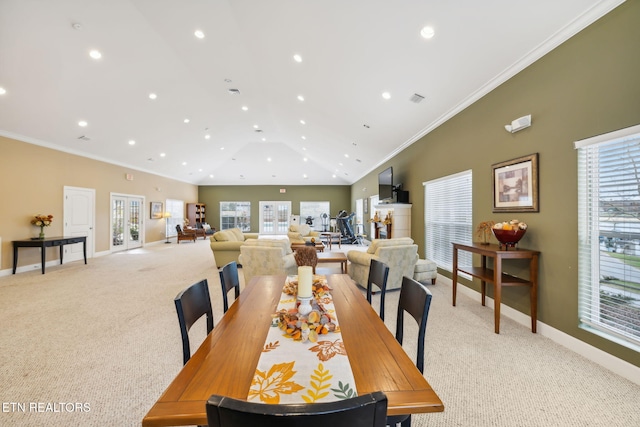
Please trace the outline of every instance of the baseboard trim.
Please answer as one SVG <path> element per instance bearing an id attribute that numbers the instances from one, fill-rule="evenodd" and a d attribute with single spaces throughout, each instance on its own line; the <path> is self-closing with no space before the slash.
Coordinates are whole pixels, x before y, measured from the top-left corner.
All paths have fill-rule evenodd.
<path id="1" fill-rule="evenodd" d="M 537 324 L 537 333 L 550 339 L 560 345 L 586 358 L 591 361 L 640 386 L 640 368 L 626 361 L 612 355 L 548 325 L 538 321 Z M 530 316 L 501 303 L 501 315 L 507 317 L 528 328 L 531 328 L 531 320 Z M 463 294 L 480 303 L 481 301 L 481 293 L 459 283 L 457 290 L 459 294 Z M 439 275 L 437 281 L 437 285 L 443 285 L 452 286 L 452 282 L 449 278 Z M 492 298 L 486 297 L 486 306 L 493 309 L 495 305 Z"/>

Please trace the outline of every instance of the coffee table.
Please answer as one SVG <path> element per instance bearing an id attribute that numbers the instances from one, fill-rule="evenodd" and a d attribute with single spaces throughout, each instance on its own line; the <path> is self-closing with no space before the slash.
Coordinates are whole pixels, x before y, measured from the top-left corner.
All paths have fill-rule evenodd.
<path id="1" fill-rule="evenodd" d="M 307 246 L 309 246 L 303 243 L 292 243 L 291 246 L 292 250 L 294 251 L 299 248 Z M 315 249 L 320 252 L 323 252 L 324 250 L 324 245 L 323 243 L 318 241 L 318 242 L 315 243 Z"/>
<path id="2" fill-rule="evenodd" d="M 345 253 L 341 252 L 323 252 L 317 254 L 318 263 L 326 263 L 339 262 L 341 265 L 341 273 L 347 274 L 347 257 Z"/>

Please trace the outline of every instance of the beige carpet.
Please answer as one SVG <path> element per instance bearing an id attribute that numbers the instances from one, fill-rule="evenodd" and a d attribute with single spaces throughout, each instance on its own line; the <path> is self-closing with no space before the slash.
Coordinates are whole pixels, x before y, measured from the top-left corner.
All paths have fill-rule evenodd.
<path id="1" fill-rule="evenodd" d="M 80 262 L 47 268 L 46 276 L 36 271 L 0 278 L 0 426 L 139 426 L 142 418 L 181 368 L 181 345 L 173 298 L 183 288 L 203 278 L 208 278 L 217 322 L 222 314 L 222 302 L 217 272 L 206 240 L 195 243 L 149 245 L 144 249 L 92 259 L 86 266 Z M 462 295 L 456 308 L 451 306 L 450 286 L 440 277 L 439 284 L 430 287 L 434 295 L 427 331 L 425 375 L 445 404 L 445 413 L 414 416 L 413 426 L 640 426 L 640 387 L 606 370 L 514 322 L 503 317 L 500 336 L 493 333 L 493 311 Z M 393 331 L 398 292 L 390 292 L 387 301 L 387 324 Z M 414 359 L 414 333 L 407 331 L 405 347 Z M 192 339 L 196 342 L 204 338 L 205 325 L 196 324 Z"/>

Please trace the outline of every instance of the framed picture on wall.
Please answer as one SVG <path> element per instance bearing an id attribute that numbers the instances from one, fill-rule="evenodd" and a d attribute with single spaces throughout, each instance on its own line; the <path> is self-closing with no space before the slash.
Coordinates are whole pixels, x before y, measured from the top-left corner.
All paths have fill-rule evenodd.
<path id="1" fill-rule="evenodd" d="M 150 205 L 150 218 L 153 219 L 159 219 L 163 218 L 163 203 L 161 202 L 151 202 Z"/>
<path id="2" fill-rule="evenodd" d="M 493 205 L 493 212 L 539 212 L 538 199 L 538 153 L 529 155 L 502 162 L 492 165 L 493 196 L 494 200 Z"/>

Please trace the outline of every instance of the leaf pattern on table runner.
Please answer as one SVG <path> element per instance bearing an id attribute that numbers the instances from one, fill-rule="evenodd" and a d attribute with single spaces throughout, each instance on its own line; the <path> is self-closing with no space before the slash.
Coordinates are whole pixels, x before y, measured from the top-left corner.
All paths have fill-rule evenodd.
<path id="1" fill-rule="evenodd" d="M 323 363 L 319 363 L 317 367 L 312 374 L 310 383 L 311 387 L 307 389 L 307 395 L 301 395 L 302 399 L 307 403 L 314 403 L 318 400 L 329 395 L 329 391 L 323 391 L 329 388 L 331 384 L 326 382 L 333 378 L 329 371 L 324 369 Z"/>
<path id="2" fill-rule="evenodd" d="M 318 341 L 316 345 L 308 349 L 317 353 L 318 360 L 324 361 L 328 361 L 336 355 L 340 355 L 347 356 L 346 350 L 343 343 L 339 338 L 335 341 Z"/>
<path id="3" fill-rule="evenodd" d="M 293 369 L 296 362 L 286 362 L 284 363 L 276 364 L 271 367 L 268 372 L 257 370 L 252 381 L 248 396 L 249 399 L 258 396 L 262 402 L 273 404 L 279 403 L 281 394 L 293 394 L 305 388 L 291 380 L 296 373 Z"/>
<path id="4" fill-rule="evenodd" d="M 297 299 L 294 297 L 295 298 L 285 299 L 280 300 L 280 303 L 283 304 L 289 303 L 293 303 L 297 302 Z"/>
<path id="5" fill-rule="evenodd" d="M 274 350 L 280 346 L 280 345 L 279 341 L 277 341 L 273 342 L 267 343 L 262 351 L 263 352 L 268 352 Z"/>
<path id="6" fill-rule="evenodd" d="M 338 386 L 338 388 L 332 388 L 331 391 L 333 391 L 335 396 L 341 399 L 346 399 L 351 398 L 356 396 L 354 389 L 351 388 L 350 384 L 346 383 L 343 384 L 342 381 L 339 381 Z"/>

